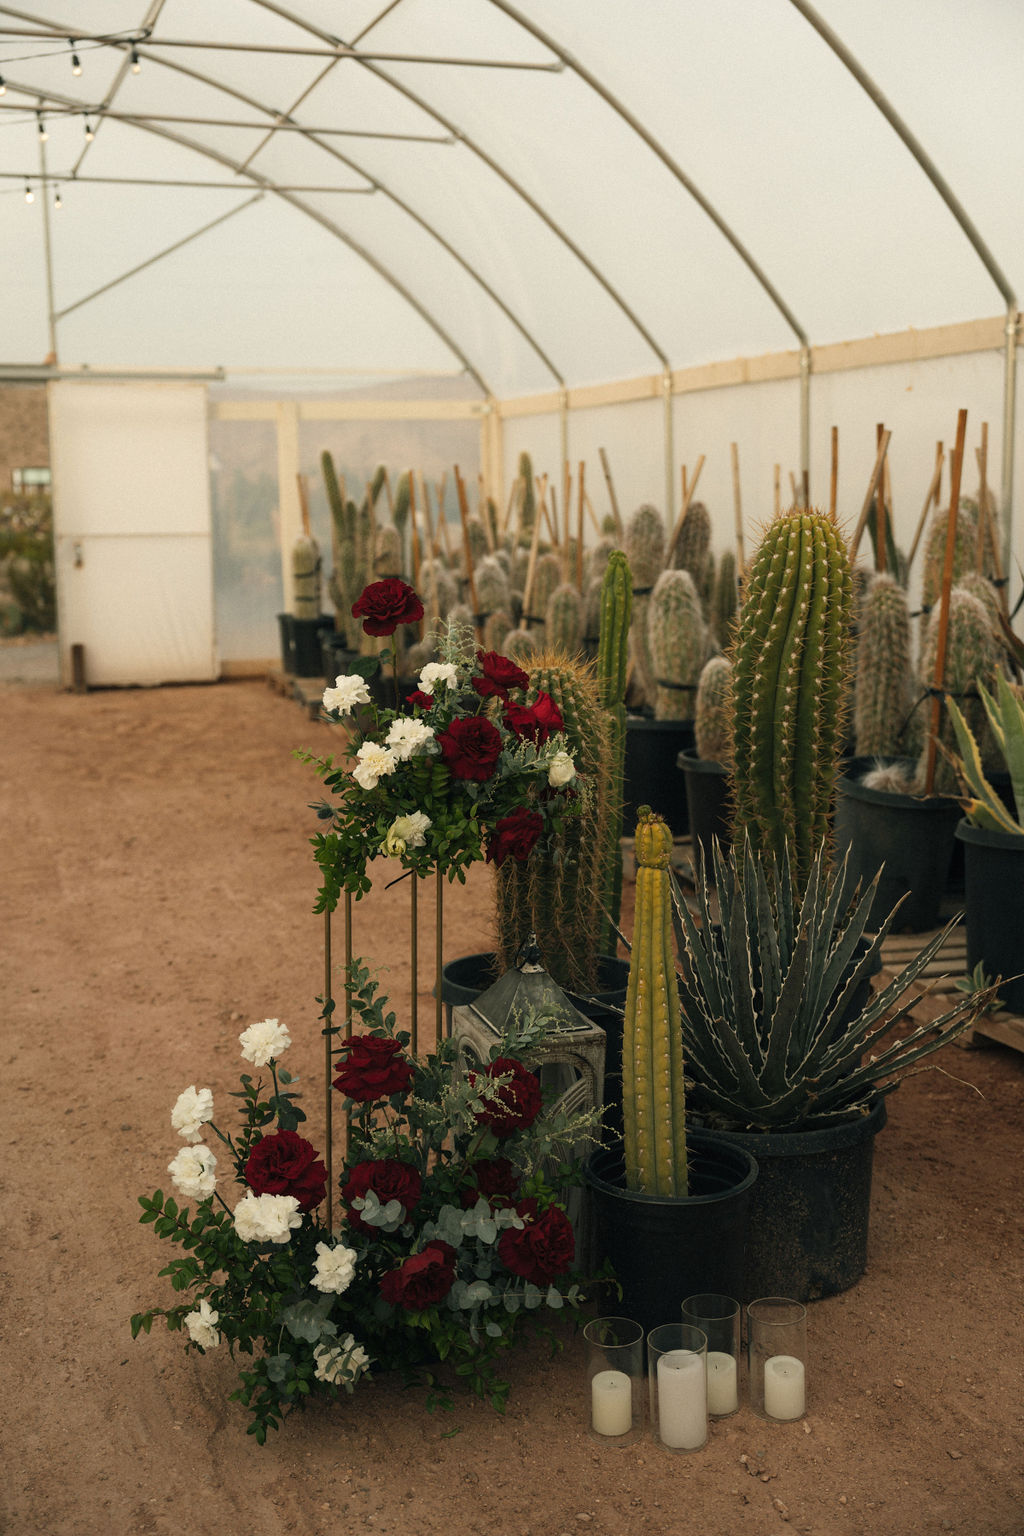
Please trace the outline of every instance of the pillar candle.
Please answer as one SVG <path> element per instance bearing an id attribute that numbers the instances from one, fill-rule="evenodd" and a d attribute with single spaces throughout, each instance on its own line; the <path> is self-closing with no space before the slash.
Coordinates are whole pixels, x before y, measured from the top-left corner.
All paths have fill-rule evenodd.
<path id="1" fill-rule="evenodd" d="M 671 1350 L 659 1358 L 657 1365 L 659 1436 L 664 1444 L 673 1449 L 697 1449 L 706 1439 L 707 1396 L 704 1357 L 689 1350 Z"/>
<path id="2" fill-rule="evenodd" d="M 766 1358 L 764 1366 L 764 1404 L 766 1416 L 781 1420 L 793 1420 L 801 1417 L 805 1410 L 805 1373 L 802 1361 L 791 1355 L 777 1355 Z"/>
<path id="3" fill-rule="evenodd" d="M 722 1351 L 707 1351 L 707 1371 L 708 1413 L 715 1415 L 730 1414 L 738 1408 L 738 1382 L 736 1358 L 730 1353 Z"/>
<path id="4" fill-rule="evenodd" d="M 592 1427 L 596 1433 L 608 1436 L 618 1436 L 628 1433 L 632 1427 L 632 1390 L 630 1376 L 624 1372 L 610 1369 L 598 1372 L 592 1379 L 591 1388 Z"/>

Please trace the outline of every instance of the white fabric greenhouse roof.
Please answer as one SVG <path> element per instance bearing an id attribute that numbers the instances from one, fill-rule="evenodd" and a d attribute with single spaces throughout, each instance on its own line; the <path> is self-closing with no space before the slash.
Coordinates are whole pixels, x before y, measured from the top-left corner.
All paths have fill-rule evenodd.
<path id="1" fill-rule="evenodd" d="M 1024 118 L 1020 108 L 1024 5 L 997 0 L 819 0 L 816 13 L 798 0 L 364 0 L 58 0 L 0 7 L 1 363 L 39 363 L 54 349 L 63 366 L 467 371 L 481 391 L 503 398 L 733 357 L 1001 314 L 1024 288 Z M 907 143 L 912 135 L 943 187 L 927 174 Z M 901 117 L 902 134 L 873 98 L 869 86 Z"/>

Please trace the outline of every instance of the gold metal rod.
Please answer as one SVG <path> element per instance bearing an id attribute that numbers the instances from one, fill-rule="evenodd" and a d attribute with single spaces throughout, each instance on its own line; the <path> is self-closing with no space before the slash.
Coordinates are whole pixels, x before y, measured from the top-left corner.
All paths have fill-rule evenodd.
<path id="1" fill-rule="evenodd" d="M 419 878 L 414 872 L 411 876 L 410 943 L 410 973 L 411 1001 L 410 1008 L 411 1050 L 414 1057 L 418 1054 L 418 890 Z"/>
<path id="2" fill-rule="evenodd" d="M 327 1232 L 333 1231 L 333 1140 L 332 1033 L 333 1011 L 330 1006 L 332 997 L 331 913 L 328 907 L 324 913 L 324 985 L 323 1004 L 325 1055 L 324 1061 L 325 1075 L 325 1159 L 327 1179 Z"/>
<path id="3" fill-rule="evenodd" d="M 351 1006 L 352 990 L 351 972 L 352 960 L 352 895 L 346 890 L 344 912 L 345 980 L 346 1014 L 345 1025 L 345 1040 L 350 1039 L 352 1032 L 352 1010 Z M 345 1151 L 347 1156 L 349 1148 L 351 1124 L 351 1110 L 346 1108 L 346 1128 Z"/>
<path id="4" fill-rule="evenodd" d="M 443 891 L 444 877 L 442 868 L 439 863 L 436 873 L 435 984 L 435 1049 L 441 1044 L 443 1025 L 443 979 L 442 975 L 443 961 Z"/>

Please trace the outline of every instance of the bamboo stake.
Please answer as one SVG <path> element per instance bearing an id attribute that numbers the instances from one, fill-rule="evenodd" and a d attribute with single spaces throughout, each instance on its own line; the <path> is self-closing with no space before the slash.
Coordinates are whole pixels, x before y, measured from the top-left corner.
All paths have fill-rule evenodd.
<path id="1" fill-rule="evenodd" d="M 809 507 L 810 496 L 809 493 L 809 470 L 804 468 L 801 472 L 801 504 L 805 509 Z"/>
<path id="2" fill-rule="evenodd" d="M 484 527 L 489 553 L 493 554 L 496 546 L 495 539 L 495 530 L 492 524 L 484 486 L 483 473 L 478 473 L 477 479 L 478 501 L 478 516 Z"/>
<path id="3" fill-rule="evenodd" d="M 304 536 L 308 538 L 312 537 L 308 498 L 307 480 L 305 475 L 299 471 L 296 475 L 302 528 Z"/>
<path id="4" fill-rule="evenodd" d="M 596 513 L 589 496 L 586 492 L 584 497 L 586 510 L 588 514 L 596 535 L 599 539 L 604 536 L 601 526 L 598 521 Z"/>
<path id="5" fill-rule="evenodd" d="M 582 593 L 583 588 L 583 561 L 584 527 L 585 473 L 585 461 L 580 460 L 578 467 L 577 529 L 576 572 L 576 587 Z"/>
<path id="6" fill-rule="evenodd" d="M 551 536 L 552 543 L 556 550 L 559 546 L 559 540 L 557 526 L 557 506 L 554 513 L 549 509 L 547 501 L 547 489 L 548 477 L 546 473 L 541 477 L 535 477 L 536 500 L 535 517 L 535 524 L 543 514 L 545 524 Z M 552 487 L 552 498 L 554 501 L 554 491 Z"/>
<path id="7" fill-rule="evenodd" d="M 470 601 L 472 609 L 475 634 L 478 641 L 482 641 L 482 633 L 479 618 L 479 610 L 475 579 L 474 563 L 469 533 L 469 519 L 465 485 L 460 473 L 458 465 L 454 465 L 454 472 L 462 529 L 467 581 Z"/>
<path id="8" fill-rule="evenodd" d="M 879 444 L 873 469 L 850 547 L 850 560 L 855 560 L 868 515 L 878 484 L 892 431 L 884 430 Z"/>
<path id="9" fill-rule="evenodd" d="M 1005 580 L 992 510 L 991 495 L 986 482 L 984 486 L 983 516 L 988 538 L 988 554 L 991 561 L 992 577 L 997 588 L 1000 602 L 1005 618 L 1009 618 L 1008 592 Z"/>
<path id="10" fill-rule="evenodd" d="M 940 600 L 940 607 L 933 686 L 930 727 L 926 751 L 925 796 L 933 795 L 938 735 L 940 731 L 948 634 L 950 599 L 953 572 L 961 477 L 967 417 L 967 410 L 962 408 L 959 412 L 951 475 L 951 492 Z"/>
<path id="11" fill-rule="evenodd" d="M 795 477 L 792 471 L 788 471 L 788 475 L 790 484 L 792 503 L 793 507 L 799 505 L 799 500 L 796 481 Z"/>
<path id="12" fill-rule="evenodd" d="M 838 427 L 833 425 L 831 429 L 831 453 L 829 515 L 832 520 L 836 522 L 837 516 L 838 460 Z"/>
<path id="13" fill-rule="evenodd" d="M 327 1232 L 333 1231 L 333 1106 L 332 1063 L 332 1036 L 331 1031 L 333 1019 L 332 994 L 331 913 L 327 907 L 324 912 L 324 967 L 325 973 L 323 1003 L 325 1054 L 325 1149 L 327 1208 Z"/>
<path id="14" fill-rule="evenodd" d="M 734 508 L 734 518 L 737 562 L 737 574 L 742 573 L 745 562 L 743 520 L 738 447 L 737 442 L 731 442 L 730 450 Z"/>
<path id="15" fill-rule="evenodd" d="M 534 520 L 525 586 L 524 585 L 522 621 L 527 631 L 530 627 L 531 607 L 540 533 L 541 519 L 539 510 Z M 542 504 L 543 506 L 547 483 L 547 477 L 545 473 L 541 490 Z"/>
<path id="16" fill-rule="evenodd" d="M 563 553 L 563 559 L 567 561 L 570 538 L 572 479 L 568 460 L 563 460 L 563 494 L 562 499 L 564 523 L 564 537 L 562 541 Z"/>
<path id="17" fill-rule="evenodd" d="M 918 546 L 926 525 L 928 515 L 934 501 L 937 506 L 941 492 L 941 479 L 944 460 L 944 444 L 940 439 L 936 446 L 936 458 L 932 476 L 915 532 L 908 558 L 908 571 L 912 567 Z"/>
<path id="18" fill-rule="evenodd" d="M 517 534 L 521 522 L 520 513 L 524 491 L 524 482 L 522 476 L 517 476 L 512 483 L 501 526 L 501 533 L 503 537 L 507 531 L 510 523 L 514 505 L 516 509 L 516 528 Z"/>
<path id="19" fill-rule="evenodd" d="M 988 423 L 983 421 L 981 429 L 981 446 L 976 452 L 979 474 L 979 508 L 976 562 L 978 570 L 984 574 L 986 535 L 988 526 L 987 505 L 987 466 L 988 444 Z"/>
<path id="20" fill-rule="evenodd" d="M 418 889 L 419 877 L 413 872 L 410 877 L 411 897 L 410 920 L 410 1017 L 411 1051 L 414 1058 L 418 1053 Z"/>
<path id="21" fill-rule="evenodd" d="M 875 572 L 884 573 L 887 567 L 885 530 L 886 526 L 885 485 L 885 460 L 879 477 L 874 501 L 875 515 L 874 519 L 875 539 Z M 885 432 L 884 423 L 876 423 L 876 452 L 881 443 Z"/>
<path id="22" fill-rule="evenodd" d="M 446 556 L 450 564 L 453 563 L 453 552 L 447 518 L 444 511 L 447 471 L 436 484 L 436 492 L 438 500 L 438 521 Z"/>
<path id="23" fill-rule="evenodd" d="M 774 516 L 779 517 L 781 510 L 781 467 L 777 462 L 773 467 L 773 494 Z"/>
<path id="24" fill-rule="evenodd" d="M 621 538 L 623 534 L 623 525 L 607 454 L 604 448 L 600 447 L 598 451 L 609 496 L 612 513 L 616 526 L 617 535 Z"/>
<path id="25" fill-rule="evenodd" d="M 685 517 L 694 496 L 701 472 L 705 462 L 705 455 L 701 454 L 698 460 L 692 481 L 688 485 L 685 466 L 683 466 L 683 493 L 682 504 L 667 548 L 668 558 L 672 559 L 672 552 L 680 535 Z"/>

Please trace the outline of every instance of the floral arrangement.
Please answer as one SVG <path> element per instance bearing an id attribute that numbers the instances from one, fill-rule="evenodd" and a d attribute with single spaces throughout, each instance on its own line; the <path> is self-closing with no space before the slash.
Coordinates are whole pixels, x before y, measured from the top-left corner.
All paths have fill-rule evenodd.
<path id="1" fill-rule="evenodd" d="M 188 1335 L 188 1349 L 252 1357 L 231 1397 L 251 1411 L 249 1430 L 261 1444 L 291 1410 L 312 1398 L 336 1398 L 376 1371 L 400 1370 L 446 1401 L 441 1364 L 501 1409 L 509 1388 L 496 1372 L 497 1356 L 553 1311 L 575 1312 L 584 1300 L 574 1268 L 574 1233 L 559 1192 L 579 1182 L 578 1154 L 594 1136 L 599 1111 L 573 1112 L 547 1103 L 527 1059 L 548 1028 L 543 1018 L 528 1018 L 500 1038 L 488 1063 L 471 1067 L 460 1061 L 456 1041 L 443 1040 L 434 1055 L 416 1060 L 369 971 L 356 960 L 349 974 L 350 1016 L 361 1028 L 348 1036 L 330 1023 L 333 1087 L 343 1098 L 349 1121 L 347 1151 L 337 1184 L 342 1221 L 331 1225 L 325 1161 L 298 1129 L 304 1118 L 294 1076 L 280 1065 L 291 1035 L 276 1018 L 253 1024 L 239 1036 L 243 1056 L 261 1075 L 241 1075 L 240 1128 L 235 1134 L 215 1123 L 213 1091 L 189 1086 L 172 1107 L 171 1124 L 185 1142 L 167 1167 L 182 1203 L 161 1191 L 140 1198 L 143 1222 L 184 1251 L 159 1271 L 185 1300 L 131 1317 L 132 1337 L 149 1332 L 156 1317 Z M 221 1188 L 220 1161 L 226 1158 L 241 1193 L 231 1202 Z"/>
<path id="2" fill-rule="evenodd" d="M 342 889 L 359 896 L 370 890 L 367 863 L 378 854 L 398 860 L 403 869 L 423 875 L 438 867 L 451 879 L 464 880 L 466 866 L 483 858 L 498 865 L 508 858 L 524 861 L 540 839 L 558 831 L 587 789 L 566 746 L 562 718 L 556 703 L 543 691 L 529 707 L 523 701 L 529 682 L 527 674 L 506 656 L 474 648 L 472 631 L 454 624 L 440 637 L 441 660 L 425 665 L 403 709 L 374 709 L 366 680 L 383 661 L 392 661 L 397 695 L 397 653 L 393 647 L 355 661 L 356 672 L 338 677 L 322 696 L 327 717 L 350 725 L 345 762 L 304 753 L 339 800 L 314 807 L 330 828 L 312 840 L 323 879 L 317 910 L 333 910 Z M 395 577 L 369 585 L 351 610 L 370 636 L 384 637 L 423 616 L 422 604 L 412 588 Z"/>

